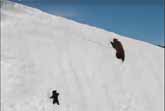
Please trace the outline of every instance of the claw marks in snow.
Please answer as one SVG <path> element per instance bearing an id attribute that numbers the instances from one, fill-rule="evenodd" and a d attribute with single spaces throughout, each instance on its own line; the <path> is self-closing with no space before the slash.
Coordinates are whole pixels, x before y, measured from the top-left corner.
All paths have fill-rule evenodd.
<path id="1" fill-rule="evenodd" d="M 118 39 L 114 38 L 112 43 L 112 40 L 111 43 L 112 47 L 116 50 L 116 56 L 117 58 L 122 60 L 124 63 L 125 58 L 125 54 L 124 49 L 121 43 Z"/>

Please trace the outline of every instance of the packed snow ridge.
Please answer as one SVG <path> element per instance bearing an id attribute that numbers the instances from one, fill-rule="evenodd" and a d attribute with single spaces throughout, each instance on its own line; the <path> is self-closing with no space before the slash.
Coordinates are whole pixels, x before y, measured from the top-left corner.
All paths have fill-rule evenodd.
<path id="1" fill-rule="evenodd" d="M 22 5 L 11 2 L 8 2 L 8 4 L 4 5 L 1 10 L 1 89 L 1 111 L 164 111 L 164 49 L 147 43 L 121 36 L 117 34 L 83 24 L 78 23 L 61 17 L 50 15 L 41 11 Z M 125 51 L 125 61 L 123 62 L 116 58 L 114 49 L 109 42 L 113 40 L 114 37 L 121 41 Z M 56 90 L 59 94 L 59 105 L 52 103 L 52 99 L 50 99 L 53 90 Z"/>

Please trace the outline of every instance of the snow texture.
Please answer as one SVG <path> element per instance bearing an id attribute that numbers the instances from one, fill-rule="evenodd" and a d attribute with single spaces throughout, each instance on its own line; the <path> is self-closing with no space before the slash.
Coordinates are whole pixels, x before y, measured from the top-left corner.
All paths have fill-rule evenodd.
<path id="1" fill-rule="evenodd" d="M 1 8 L 1 89 L 1 111 L 164 111 L 164 49 L 147 43 L 121 36 L 117 34 L 83 24 L 78 23 L 58 16 L 50 15 L 39 10 L 11 2 L 10 2 Z M 124 47 L 126 56 L 124 63 L 115 57 L 115 51 L 109 43 L 114 38 L 120 39 Z M 59 98 L 60 105 L 53 105 L 52 101 L 49 97 L 51 96 L 52 90 L 56 90 L 60 93 Z"/>

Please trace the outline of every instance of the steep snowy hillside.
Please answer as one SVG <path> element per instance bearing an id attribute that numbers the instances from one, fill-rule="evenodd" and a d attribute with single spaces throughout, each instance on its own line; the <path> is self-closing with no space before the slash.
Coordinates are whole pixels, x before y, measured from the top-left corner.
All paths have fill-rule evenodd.
<path id="1" fill-rule="evenodd" d="M 3 6 L 1 10 L 1 92 L 1 111 L 164 111 L 163 104 L 164 106 L 164 61 L 163 48 L 157 47 L 147 43 L 123 37 L 114 33 L 105 31 L 97 28 L 82 24 L 60 17 L 47 14 L 35 9 L 30 8 L 22 5 L 9 2 L 8 5 Z M 114 38 L 120 39 L 124 47 L 126 57 L 123 63 L 115 57 L 115 51 L 109 43 Z M 52 104 L 52 100 L 50 98 L 53 89 L 59 91 L 59 99 L 60 105 Z"/>

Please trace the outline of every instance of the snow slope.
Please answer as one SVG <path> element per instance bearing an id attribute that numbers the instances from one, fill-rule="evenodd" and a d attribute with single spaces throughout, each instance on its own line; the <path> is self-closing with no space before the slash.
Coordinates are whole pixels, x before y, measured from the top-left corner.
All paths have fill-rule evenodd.
<path id="1" fill-rule="evenodd" d="M 164 54 L 163 48 L 160 48 L 147 43 L 131 39 L 118 35 L 117 34 L 83 24 L 78 23 L 61 17 L 51 15 L 29 7 L 10 2 L 1 9 L 1 88 L 1 110 L 4 111 L 164 111 Z M 117 37 L 122 43 L 124 47 L 126 56 L 124 64 L 115 57 L 115 51 L 108 42 Z M 56 89 L 60 94 L 59 99 L 60 105 L 53 105 L 52 102 L 49 98 L 53 89 Z"/>

